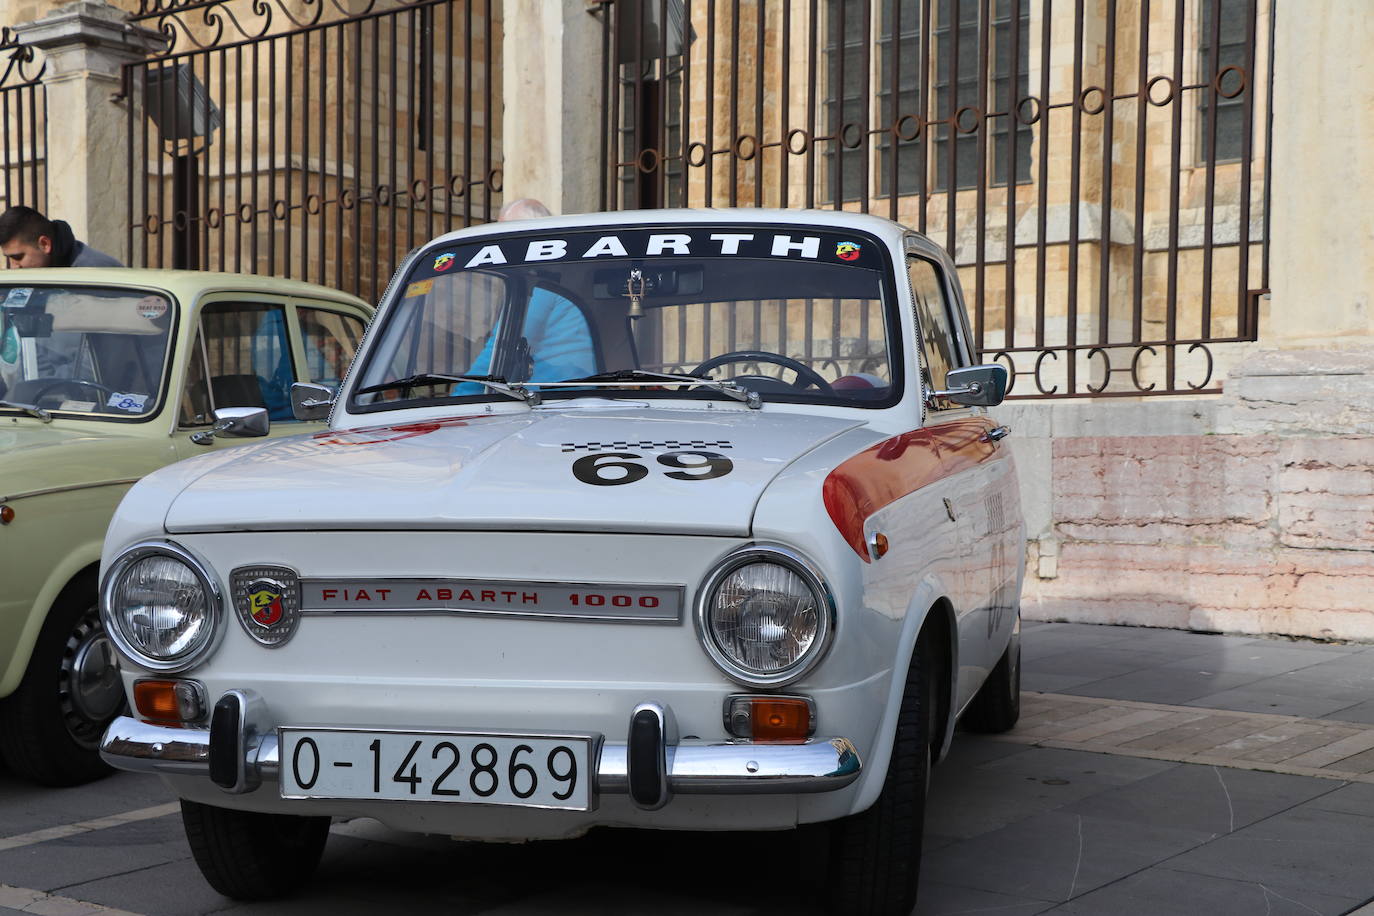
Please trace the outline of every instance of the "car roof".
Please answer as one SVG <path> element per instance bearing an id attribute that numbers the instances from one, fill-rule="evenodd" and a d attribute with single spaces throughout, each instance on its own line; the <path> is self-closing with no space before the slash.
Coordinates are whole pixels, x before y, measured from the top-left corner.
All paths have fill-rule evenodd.
<path id="1" fill-rule="evenodd" d="M 356 296 L 323 286 L 296 280 L 236 273 L 187 270 L 100 267 L 96 268 L 48 268 L 12 270 L 0 275 L 0 285 L 74 284 L 149 287 L 164 289 L 177 294 L 179 298 L 188 299 L 199 293 L 228 290 L 255 291 L 282 295 L 323 299 L 372 308 L 368 303 Z"/>

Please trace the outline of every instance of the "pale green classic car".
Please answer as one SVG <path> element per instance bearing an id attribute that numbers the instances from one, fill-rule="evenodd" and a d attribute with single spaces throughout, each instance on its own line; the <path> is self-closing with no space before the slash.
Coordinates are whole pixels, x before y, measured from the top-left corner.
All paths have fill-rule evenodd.
<path id="1" fill-rule="evenodd" d="M 172 462 L 243 441 L 216 411 L 236 407 L 267 408 L 273 437 L 314 431 L 323 425 L 293 419 L 289 387 L 298 380 L 334 386 L 345 373 L 373 310 L 360 299 L 312 284 L 231 274 L 120 269 L 11 270 L 0 273 L 0 754 L 13 772 L 50 785 L 75 784 L 108 771 L 96 752 L 103 731 L 125 705 L 114 653 L 101 627 L 97 604 L 97 570 L 106 526 L 127 489 L 143 475 Z"/>

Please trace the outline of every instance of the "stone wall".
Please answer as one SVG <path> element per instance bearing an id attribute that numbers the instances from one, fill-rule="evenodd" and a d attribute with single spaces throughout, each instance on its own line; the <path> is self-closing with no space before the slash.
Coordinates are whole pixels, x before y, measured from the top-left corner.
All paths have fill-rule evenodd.
<path id="1" fill-rule="evenodd" d="M 1260 352 L 1232 371 L 1221 399 L 1125 404 L 1008 405 L 997 414 L 1013 427 L 1028 525 L 1028 569 L 1022 609 L 1028 618 L 1374 641 L 1374 351 L 1305 350 Z"/>

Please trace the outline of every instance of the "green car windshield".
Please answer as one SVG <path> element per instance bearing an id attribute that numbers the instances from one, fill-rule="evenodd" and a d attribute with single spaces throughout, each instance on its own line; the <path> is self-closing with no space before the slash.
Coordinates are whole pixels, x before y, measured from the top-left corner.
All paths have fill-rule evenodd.
<path id="1" fill-rule="evenodd" d="M 162 391 L 170 337 L 175 317 L 174 303 L 164 294 L 124 288 L 80 286 L 29 286 L 0 284 L 0 415 L 35 409 L 78 417 L 136 419 L 155 413 Z"/>
<path id="2" fill-rule="evenodd" d="M 722 385 L 764 401 L 862 407 L 890 407 L 901 390 L 900 342 L 889 254 L 880 240 L 864 233 L 796 225 L 693 224 L 676 227 L 610 226 L 491 235 L 431 244 L 400 279 L 352 396 L 352 408 L 364 412 L 461 400 L 491 401 L 534 390 L 544 400 L 589 395 L 643 399 L 720 398 Z"/>

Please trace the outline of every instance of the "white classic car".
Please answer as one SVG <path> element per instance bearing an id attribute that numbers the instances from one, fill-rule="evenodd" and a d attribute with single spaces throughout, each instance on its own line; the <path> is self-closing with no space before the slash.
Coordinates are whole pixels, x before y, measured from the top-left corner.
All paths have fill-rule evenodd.
<path id="1" fill-rule="evenodd" d="M 330 412 L 328 430 L 192 459 L 152 474 L 131 489 L 110 526 L 102 562 L 102 615 L 121 656 L 133 714 L 108 727 L 101 752 L 115 767 L 161 774 L 179 797 L 195 860 L 216 890 L 238 899 L 277 896 L 309 878 L 334 817 L 371 816 L 395 829 L 485 839 L 572 837 L 598 825 L 685 829 L 773 830 L 806 826 L 824 836 L 827 881 L 837 912 L 907 913 L 916 897 L 928 766 L 948 748 L 957 720 L 984 730 L 1010 729 L 1019 714 L 1019 611 L 1024 533 L 1006 431 L 985 415 L 1008 385 L 1004 366 L 977 366 L 957 278 L 946 253 L 921 236 L 882 218 L 832 212 L 699 210 L 596 214 L 477 227 L 443 237 L 412 254 L 396 275 L 338 393 L 299 383 L 292 393 L 301 416 Z"/>

